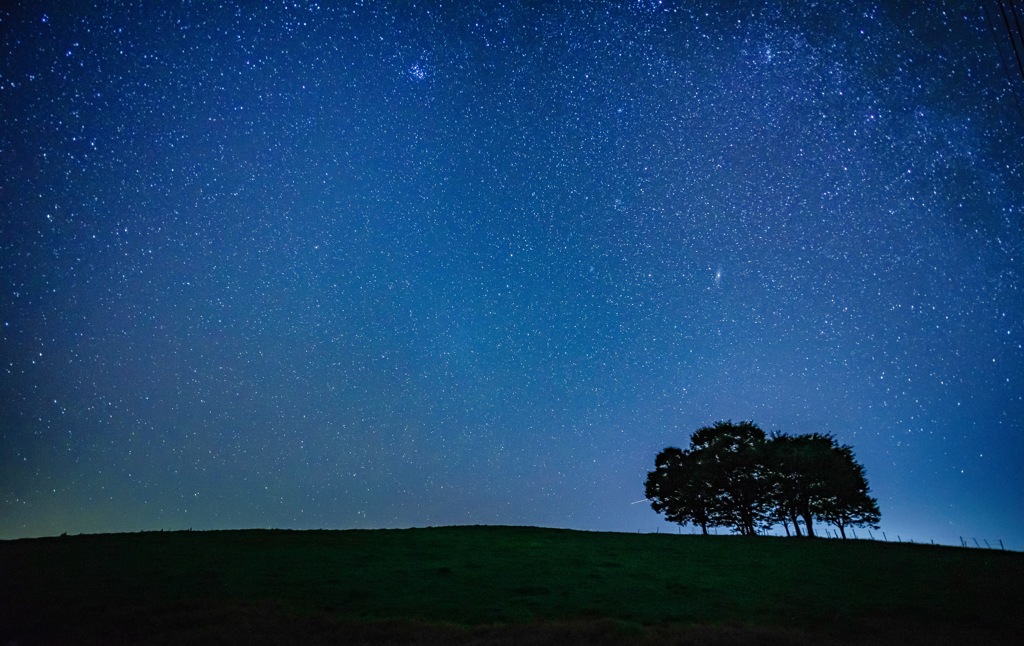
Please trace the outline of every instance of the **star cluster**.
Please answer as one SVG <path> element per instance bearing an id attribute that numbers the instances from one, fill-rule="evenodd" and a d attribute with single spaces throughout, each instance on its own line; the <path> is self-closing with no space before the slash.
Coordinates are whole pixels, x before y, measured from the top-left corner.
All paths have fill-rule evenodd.
<path id="1" fill-rule="evenodd" d="M 192 527 L 384 527 L 470 523 L 534 524 L 602 530 L 653 531 L 662 521 L 638 500 L 656 452 L 711 421 L 752 419 L 768 430 L 832 433 L 856 449 L 892 534 L 958 544 L 958 535 L 985 536 L 1024 548 L 1024 425 L 1024 153 L 1024 81 L 1008 74 L 988 8 L 912 3 L 598 2 L 433 2 L 267 3 L 262 8 L 201 2 L 99 3 L 70 11 L 63 3 L 19 2 L 0 12 L 0 315 L 0 538 L 61 533 Z"/>

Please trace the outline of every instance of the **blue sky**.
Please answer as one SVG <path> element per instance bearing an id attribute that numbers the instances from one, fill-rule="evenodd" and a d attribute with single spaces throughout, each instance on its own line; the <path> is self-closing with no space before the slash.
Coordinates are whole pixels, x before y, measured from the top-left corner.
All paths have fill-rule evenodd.
<path id="1" fill-rule="evenodd" d="M 394 527 L 475 523 L 539 525 L 617 531 L 676 531 L 639 500 L 656 453 L 715 420 L 753 420 L 768 431 L 832 433 L 864 463 L 887 534 L 954 544 L 963 536 L 997 539 L 1024 550 L 1022 253 L 1024 80 L 1014 73 L 1008 34 L 991 21 L 999 7 L 905 3 L 628 3 L 436 2 L 432 1 L 219 7 L 204 3 L 107 3 L 70 11 L 56 3 L 18 3 L 0 13 L 0 158 L 0 314 L 0 538 L 185 527 Z"/>

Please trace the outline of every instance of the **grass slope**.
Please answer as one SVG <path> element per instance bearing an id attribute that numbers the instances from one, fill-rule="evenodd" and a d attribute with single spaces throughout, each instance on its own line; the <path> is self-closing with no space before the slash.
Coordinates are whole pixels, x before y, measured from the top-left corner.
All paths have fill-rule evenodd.
<path id="1" fill-rule="evenodd" d="M 598 533 L 524 527 L 453 527 L 403 530 L 345 531 L 224 531 L 91 535 L 0 542 L 0 643 L 334 643 L 716 643 L 1014 643 L 1024 631 L 1024 554 L 878 542 Z"/>

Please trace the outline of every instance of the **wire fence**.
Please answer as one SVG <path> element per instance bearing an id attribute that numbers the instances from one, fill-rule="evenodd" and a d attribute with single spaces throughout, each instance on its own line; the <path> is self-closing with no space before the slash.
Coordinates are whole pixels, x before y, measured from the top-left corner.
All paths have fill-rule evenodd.
<path id="1" fill-rule="evenodd" d="M 904 538 L 899 534 L 894 534 L 890 537 L 885 531 L 879 531 L 877 535 L 870 530 L 862 530 L 859 535 L 855 528 L 848 528 L 846 537 L 842 536 L 840 531 L 831 527 L 815 527 L 815 537 L 830 539 L 869 540 L 888 542 L 937 545 L 934 540 L 925 541 L 916 541 L 912 538 Z M 1002 539 L 990 539 L 959 536 L 961 547 L 975 549 L 988 549 L 1005 551 L 1006 548 Z M 709 534 L 716 535 L 729 535 L 735 532 L 725 529 L 720 533 L 717 528 L 709 528 Z M 788 535 L 769 530 L 759 532 L 759 535 L 784 537 Z M 695 527 L 690 527 L 686 534 L 697 534 L 701 531 Z M 680 525 L 675 533 L 684 534 L 684 528 Z M 660 534 L 660 528 L 655 528 L 655 531 L 650 533 Z M 641 528 L 636 533 L 644 533 Z"/>
<path id="2" fill-rule="evenodd" d="M 969 538 L 961 536 L 960 539 L 963 547 L 971 547 L 967 540 L 973 541 L 974 546 L 979 548 L 983 547 L 979 543 L 977 538 Z M 991 549 L 995 549 L 995 546 L 986 539 L 982 538 L 981 541 L 985 543 L 985 548 Z M 1003 543 L 1002 539 L 994 539 L 993 543 L 998 543 L 999 549 L 1004 550 L 1006 549 Z"/>
<path id="3" fill-rule="evenodd" d="M 1002 539 L 994 539 L 990 542 L 989 540 L 983 538 L 979 544 L 979 539 L 960 536 L 959 538 L 962 547 L 972 547 L 971 541 L 974 547 L 985 549 L 994 549 L 1005 550 L 1006 549 Z M 855 528 L 851 528 L 848 538 L 857 539 L 878 540 L 880 539 L 869 530 L 861 530 L 867 533 L 868 537 L 858 536 Z M 826 538 L 842 538 L 840 532 L 830 527 L 820 529 Z M 924 543 L 910 538 L 905 540 L 900 534 L 895 534 L 895 542 Z M 883 531 L 879 531 L 882 541 L 887 542 L 892 542 L 892 539 Z M 935 540 L 929 540 L 926 544 L 936 545 Z"/>

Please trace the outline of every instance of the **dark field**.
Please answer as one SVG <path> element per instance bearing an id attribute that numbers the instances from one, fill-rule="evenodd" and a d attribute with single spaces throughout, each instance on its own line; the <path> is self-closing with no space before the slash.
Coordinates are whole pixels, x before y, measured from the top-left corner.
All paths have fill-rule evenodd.
<path id="1" fill-rule="evenodd" d="M 853 644 L 1016 643 L 1024 629 L 1024 553 L 858 541 L 594 533 L 520 527 L 459 527 L 376 531 L 224 531 L 91 535 L 0 542 L 0 644 L 73 643 L 265 643 L 712 644 Z"/>

